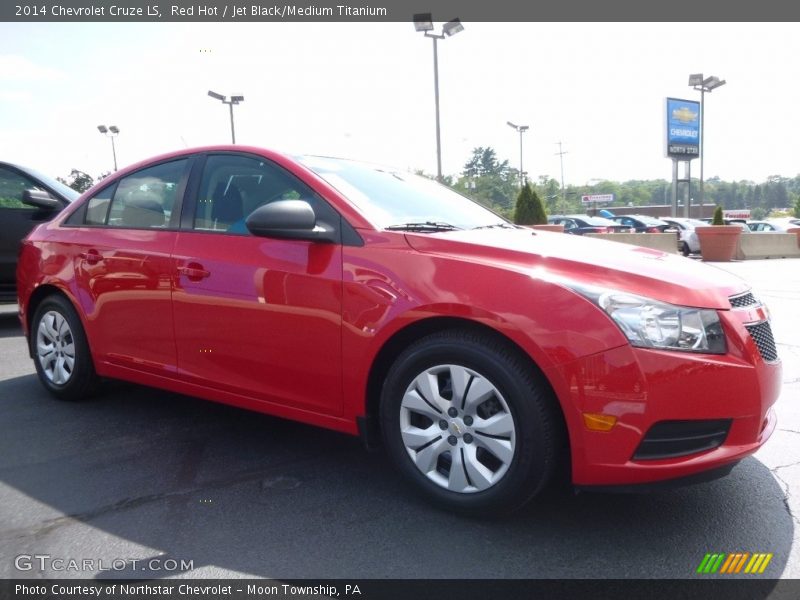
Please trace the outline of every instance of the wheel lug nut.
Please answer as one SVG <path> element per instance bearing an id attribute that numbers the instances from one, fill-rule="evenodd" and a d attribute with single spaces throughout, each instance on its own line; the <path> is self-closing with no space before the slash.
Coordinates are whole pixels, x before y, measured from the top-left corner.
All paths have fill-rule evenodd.
<path id="1" fill-rule="evenodd" d="M 453 446 L 455 446 L 457 443 L 457 437 L 452 435 L 448 437 L 448 443 Z"/>
<path id="2" fill-rule="evenodd" d="M 443 420 L 441 420 L 440 419 L 439 424 L 441 430 L 445 430 L 448 428 L 448 424 L 447 421 Z"/>
<path id="3" fill-rule="evenodd" d="M 452 407 L 448 409 L 448 415 L 453 418 L 458 416 L 458 412 L 456 408 Z"/>
<path id="4" fill-rule="evenodd" d="M 471 434 L 467 433 L 463 436 L 463 441 L 467 444 L 468 444 L 472 443 L 473 439 L 473 437 Z"/>
<path id="5" fill-rule="evenodd" d="M 465 416 L 463 420 L 464 424 L 468 426 L 472 426 L 473 422 L 473 418 L 470 416 Z"/>

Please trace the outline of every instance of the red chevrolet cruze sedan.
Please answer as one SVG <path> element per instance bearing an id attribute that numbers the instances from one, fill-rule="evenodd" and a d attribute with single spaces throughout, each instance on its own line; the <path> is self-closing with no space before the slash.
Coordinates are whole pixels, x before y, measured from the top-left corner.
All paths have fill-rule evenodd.
<path id="1" fill-rule="evenodd" d="M 406 172 L 331 158 L 289 156 L 254 147 L 220 146 L 181 151 L 142 162 L 101 181 L 53 221 L 36 228 L 23 244 L 18 270 L 19 312 L 40 381 L 57 398 L 76 401 L 90 394 L 100 378 L 115 378 L 217 401 L 362 436 L 371 447 L 380 441 L 401 473 L 436 504 L 465 514 L 495 513 L 519 507 L 543 488 L 559 469 L 567 469 L 575 486 L 613 488 L 700 480 L 727 473 L 737 461 L 757 450 L 773 432 L 781 369 L 766 309 L 743 281 L 713 267 L 653 250 L 518 227 L 441 185 Z"/>

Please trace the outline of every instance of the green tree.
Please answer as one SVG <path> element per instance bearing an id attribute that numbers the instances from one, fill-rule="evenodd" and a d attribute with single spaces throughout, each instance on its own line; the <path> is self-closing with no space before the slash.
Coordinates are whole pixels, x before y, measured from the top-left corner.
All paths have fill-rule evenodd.
<path id="1" fill-rule="evenodd" d="M 547 223 L 547 217 L 544 206 L 540 197 L 527 181 L 518 195 L 516 202 L 514 214 L 514 223 L 522 225 L 528 225 L 543 224 Z"/>
<path id="2" fill-rule="evenodd" d="M 798 218 L 800 218 L 800 195 L 795 202 L 794 211 L 794 216 Z"/>
<path id="3" fill-rule="evenodd" d="M 723 210 L 721 205 L 717 205 L 714 212 L 712 221 L 712 225 L 724 225 Z"/>
<path id="4" fill-rule="evenodd" d="M 517 171 L 508 167 L 508 160 L 500 161 L 491 147 L 478 147 L 472 150 L 472 155 L 464 166 L 462 177 L 453 187 L 476 201 L 493 210 L 506 216 L 511 216 L 516 189 Z"/>
<path id="5" fill-rule="evenodd" d="M 560 200 L 561 196 L 559 183 L 553 178 L 548 175 L 541 175 L 536 186 L 537 191 L 543 199 L 547 207 L 550 214 L 557 212 L 556 207 L 560 205 Z M 561 207 L 561 211 L 568 212 L 566 207 Z"/>
<path id="6" fill-rule="evenodd" d="M 82 193 L 89 189 L 94 183 L 94 179 L 89 175 L 84 172 L 73 168 L 67 179 L 58 177 L 57 180 L 67 185 L 78 192 Z"/>
<path id="7" fill-rule="evenodd" d="M 494 149 L 490 147 L 478 147 L 473 150 L 472 158 L 464 165 L 463 175 L 469 177 L 479 177 L 489 175 L 504 177 L 508 176 L 510 168 L 507 160 L 500 162 L 497 157 Z"/>

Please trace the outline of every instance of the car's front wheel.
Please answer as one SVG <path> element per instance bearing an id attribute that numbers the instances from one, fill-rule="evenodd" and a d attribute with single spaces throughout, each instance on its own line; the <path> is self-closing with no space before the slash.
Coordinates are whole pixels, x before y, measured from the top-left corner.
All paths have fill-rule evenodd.
<path id="1" fill-rule="evenodd" d="M 395 465 L 425 495 L 441 507 L 464 514 L 501 514 L 520 507 L 547 484 L 554 472 L 561 443 L 561 423 L 552 393 L 532 364 L 513 346 L 490 335 L 466 331 L 448 331 L 430 335 L 416 342 L 400 355 L 390 370 L 384 385 L 381 404 L 381 425 L 387 449 Z"/>
<path id="2" fill-rule="evenodd" d="M 63 400 L 79 400 L 88 397 L 95 388 L 97 380 L 85 333 L 76 311 L 66 299 L 58 294 L 45 299 L 36 309 L 31 325 L 30 343 L 37 374 L 41 382 L 48 391 L 56 397 Z"/>

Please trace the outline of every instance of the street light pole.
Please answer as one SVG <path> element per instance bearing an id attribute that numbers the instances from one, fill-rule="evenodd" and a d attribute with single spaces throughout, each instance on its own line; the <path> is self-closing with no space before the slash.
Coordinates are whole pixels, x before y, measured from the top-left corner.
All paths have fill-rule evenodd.
<path id="1" fill-rule="evenodd" d="M 520 142 L 520 188 L 524 187 L 525 179 L 525 173 L 523 169 L 523 143 L 522 134 L 530 128 L 526 125 L 517 125 L 507 120 L 507 124 L 514 129 L 519 132 Z"/>
<path id="2" fill-rule="evenodd" d="M 107 128 L 105 125 L 98 125 L 97 128 L 100 133 L 105 135 L 111 139 L 113 159 L 114 163 L 114 171 L 117 171 L 117 159 L 116 155 L 114 138 L 118 135 L 120 131 L 118 127 L 114 125 Z"/>
<path id="3" fill-rule="evenodd" d="M 238 104 L 244 101 L 244 97 L 240 95 L 238 96 L 231 96 L 230 100 L 225 96 L 209 90 L 208 95 L 213 98 L 220 100 L 224 104 L 229 105 L 230 113 L 230 120 L 231 130 L 232 144 L 236 144 L 235 137 L 234 119 L 233 110 L 233 106 Z"/>
<path id="4" fill-rule="evenodd" d="M 439 87 L 438 64 L 438 40 L 444 39 L 453 35 L 463 30 L 463 26 L 458 18 L 452 20 L 443 25 L 442 33 L 438 34 L 431 32 L 434 30 L 431 13 L 414 14 L 413 21 L 415 26 L 415 30 L 419 32 L 424 32 L 425 37 L 431 38 L 433 42 L 434 80 L 435 108 L 436 134 L 437 170 L 437 181 L 442 181 L 442 169 L 441 146 L 440 122 Z"/>
<path id="5" fill-rule="evenodd" d="M 432 38 L 433 44 L 434 70 L 435 106 L 436 150 L 437 148 L 437 181 L 442 182 L 442 177 L 441 141 L 440 128 L 440 112 L 438 74 L 438 40 L 445 36 L 428 35 L 427 32 L 425 35 Z"/>
<path id="6" fill-rule="evenodd" d="M 704 131 L 704 96 L 706 92 L 710 93 L 713 90 L 726 84 L 726 80 L 721 80 L 715 76 L 711 76 L 704 78 L 702 73 L 698 74 L 691 74 L 689 78 L 689 84 L 693 89 L 701 92 L 700 111 L 700 174 L 700 185 L 699 189 L 700 209 L 702 212 L 704 201 L 704 148 L 705 144 Z"/>

